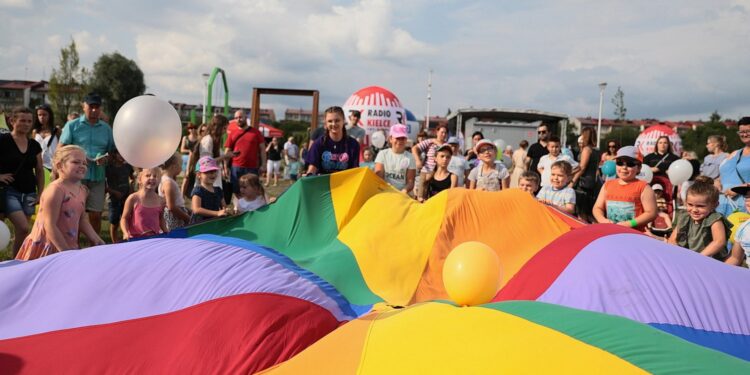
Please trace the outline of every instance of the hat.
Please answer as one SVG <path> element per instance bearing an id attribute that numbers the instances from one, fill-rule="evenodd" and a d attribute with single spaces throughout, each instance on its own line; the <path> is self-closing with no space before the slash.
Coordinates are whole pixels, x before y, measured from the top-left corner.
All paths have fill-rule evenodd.
<path id="1" fill-rule="evenodd" d="M 449 136 L 447 143 L 450 144 L 459 144 L 459 141 L 457 137 L 453 136 L 451 136 L 450 138 Z"/>
<path id="2" fill-rule="evenodd" d="M 395 124 L 391 126 L 389 131 L 389 135 L 394 138 L 399 138 L 408 137 L 407 127 L 405 125 L 399 124 Z"/>
<path id="3" fill-rule="evenodd" d="M 497 152 L 497 147 L 494 143 L 489 140 L 485 139 L 481 139 L 474 147 L 474 151 L 478 154 L 479 154 L 479 148 L 484 145 L 488 145 L 492 146 Z"/>
<path id="4" fill-rule="evenodd" d="M 448 151 L 452 154 L 451 155 L 453 154 L 453 150 L 450 144 L 449 143 L 445 143 L 437 147 L 436 152 L 436 153 L 442 151 Z"/>
<path id="5" fill-rule="evenodd" d="M 616 159 L 623 158 L 627 158 L 640 162 L 636 157 L 636 150 L 634 146 L 625 146 L 623 147 L 622 147 L 618 150 L 616 155 Z"/>
<path id="6" fill-rule="evenodd" d="M 102 101 L 101 97 L 97 94 L 93 92 L 87 94 L 84 98 L 84 102 L 88 104 L 101 105 Z"/>
<path id="7" fill-rule="evenodd" d="M 652 188 L 654 191 L 659 190 L 663 191 L 664 189 L 662 185 L 657 183 L 657 184 L 652 185 Z"/>
<path id="8" fill-rule="evenodd" d="M 731 188 L 732 191 L 740 195 L 744 196 L 748 194 L 749 191 L 750 193 L 750 186 L 748 185 L 740 185 L 742 186 L 738 186 Z"/>
<path id="9" fill-rule="evenodd" d="M 196 172 L 204 173 L 219 170 L 216 161 L 212 157 L 208 156 L 203 156 L 205 157 L 201 157 L 196 165 Z"/>

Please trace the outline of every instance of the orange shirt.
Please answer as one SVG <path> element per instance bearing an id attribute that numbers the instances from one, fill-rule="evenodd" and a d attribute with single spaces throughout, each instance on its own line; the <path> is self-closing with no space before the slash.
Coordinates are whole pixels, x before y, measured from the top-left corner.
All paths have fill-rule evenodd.
<path id="1" fill-rule="evenodd" d="M 605 203 L 606 217 L 615 223 L 623 221 L 627 221 L 635 218 L 644 212 L 641 195 L 648 183 L 638 179 L 622 184 L 620 179 L 614 179 L 606 182 L 604 186 L 607 192 Z M 638 230 L 643 230 L 644 225 L 634 228 Z"/>

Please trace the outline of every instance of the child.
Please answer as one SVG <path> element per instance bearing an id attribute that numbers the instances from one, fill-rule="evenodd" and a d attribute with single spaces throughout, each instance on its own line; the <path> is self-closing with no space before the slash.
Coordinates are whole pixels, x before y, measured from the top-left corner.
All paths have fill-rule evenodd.
<path id="1" fill-rule="evenodd" d="M 196 177 L 199 183 L 194 189 L 191 195 L 191 204 L 193 212 L 191 223 L 195 223 L 203 221 L 213 217 L 226 216 L 225 202 L 223 198 L 223 192 L 221 188 L 213 185 L 217 177 L 219 169 L 215 160 L 209 156 L 201 157 L 196 165 Z"/>
<path id="2" fill-rule="evenodd" d="M 101 245 L 105 243 L 94 230 L 88 220 L 88 215 L 84 214 L 87 191 L 80 183 L 87 171 L 87 159 L 84 149 L 71 144 L 57 148 L 52 161 L 53 165 L 59 177 L 45 188 L 41 197 L 41 204 L 36 221 L 31 231 L 22 244 L 16 258 L 20 260 L 30 260 L 60 252 L 65 250 L 78 249 L 78 232 L 82 232 L 94 245 Z"/>
<path id="3" fill-rule="evenodd" d="M 550 174 L 550 185 L 545 186 L 543 185 L 537 196 L 538 200 L 544 203 L 556 206 L 562 210 L 572 215 L 575 211 L 576 195 L 575 190 L 568 186 L 573 170 L 572 166 L 566 161 L 558 160 L 551 164 L 549 168 Z"/>
<path id="4" fill-rule="evenodd" d="M 399 191 L 411 196 L 411 192 L 414 188 L 416 172 L 416 162 L 412 153 L 406 151 L 406 146 L 408 138 L 407 126 L 400 124 L 393 124 L 390 129 L 388 138 L 391 146 L 378 152 L 375 162 L 375 174 Z"/>
<path id="5" fill-rule="evenodd" d="M 469 163 L 461 153 L 459 147 L 460 147 L 458 138 L 453 136 L 448 139 L 447 143 L 451 146 L 453 155 L 448 166 L 448 170 L 458 177 L 457 187 L 466 187 L 467 178 L 468 174 L 471 169 Z"/>
<path id="6" fill-rule="evenodd" d="M 657 215 L 655 195 L 650 186 L 636 177 L 640 171 L 642 163 L 635 156 L 636 151 L 634 146 L 625 146 L 618 150 L 615 158 L 617 178 L 605 182 L 594 205 L 593 212 L 595 219 L 600 223 L 614 223 L 643 231 L 647 223 L 653 221 Z"/>
<path id="7" fill-rule="evenodd" d="M 138 191 L 130 195 L 126 200 L 121 222 L 121 227 L 123 232 L 123 236 L 126 240 L 154 235 L 167 232 L 166 225 L 162 214 L 165 206 L 164 200 L 157 194 L 156 190 L 161 177 L 161 170 L 158 168 L 147 168 L 139 171 L 138 176 L 138 182 L 139 186 Z"/>
<path id="8" fill-rule="evenodd" d="M 539 182 L 540 176 L 536 172 L 532 171 L 524 171 L 519 178 L 519 183 L 518 187 L 522 190 L 531 194 L 535 199 L 536 197 L 535 192 L 539 189 L 540 183 Z"/>
<path id="9" fill-rule="evenodd" d="M 185 201 L 175 179 L 182 171 L 181 154 L 176 153 L 171 157 L 161 166 L 162 172 L 161 182 L 158 187 L 158 193 L 160 197 L 164 198 L 166 205 L 163 215 L 167 230 L 170 231 L 176 228 L 184 226 L 188 224 L 190 220 L 190 216 L 189 212 L 185 206 Z"/>
<path id="10" fill-rule="evenodd" d="M 375 171 L 374 153 L 373 152 L 371 148 L 368 147 L 364 149 L 363 154 L 363 160 L 361 164 L 360 162 L 360 167 L 366 167 L 370 169 L 371 171 Z"/>
<path id="11" fill-rule="evenodd" d="M 750 220 L 746 220 L 739 224 L 733 239 L 734 240 L 730 255 L 725 261 L 725 263 L 737 266 L 741 266 L 750 253 Z M 744 203 L 746 211 L 750 212 L 750 185 L 741 185 L 730 189 L 737 194 L 745 197 Z"/>
<path id="12" fill-rule="evenodd" d="M 468 176 L 470 189 L 474 189 L 488 191 L 498 191 L 509 187 L 510 175 L 506 167 L 501 163 L 495 163 L 497 151 L 496 147 L 491 141 L 483 139 L 478 142 L 475 146 L 475 150 L 479 163 L 476 167 L 472 169 Z"/>
<path id="13" fill-rule="evenodd" d="M 131 186 L 133 178 L 133 170 L 132 166 L 128 164 L 115 148 L 112 152 L 112 161 L 105 167 L 106 187 L 106 191 L 109 195 L 109 201 L 108 205 L 110 228 L 109 226 L 110 237 L 113 243 L 117 243 L 121 241 L 120 230 L 120 223 L 126 200 L 132 191 Z"/>
<path id="14" fill-rule="evenodd" d="M 668 208 L 666 200 L 663 196 L 663 187 L 659 184 L 655 184 L 652 186 L 656 199 L 657 211 L 657 216 L 655 220 L 647 225 L 648 233 L 649 233 L 659 238 L 662 238 L 670 234 L 672 226 L 672 220 L 667 212 Z"/>
<path id="15" fill-rule="evenodd" d="M 537 166 L 539 174 L 541 175 L 541 187 L 548 186 L 551 184 L 550 173 L 551 175 L 550 167 L 555 161 L 562 160 L 567 162 L 571 165 L 573 174 L 577 173 L 580 169 L 578 163 L 566 154 L 561 154 L 561 145 L 560 138 L 556 136 L 550 136 L 547 145 L 548 154 L 541 157 Z"/>
<path id="16" fill-rule="evenodd" d="M 249 173 L 240 177 L 239 184 L 240 198 L 237 203 L 237 213 L 242 213 L 257 210 L 257 209 L 275 201 L 275 198 L 269 198 L 260 182 L 259 177 L 255 174 Z"/>
<path id="17" fill-rule="evenodd" d="M 450 145 L 446 143 L 437 148 L 435 158 L 436 165 L 433 173 L 428 174 L 425 179 L 425 186 L 423 195 L 419 201 L 423 201 L 433 196 L 446 189 L 457 187 L 457 176 L 449 172 L 447 168 L 450 162 L 452 155 L 452 149 Z"/>
<path id="18" fill-rule="evenodd" d="M 719 198 L 719 192 L 712 183 L 702 182 L 696 182 L 687 189 L 686 204 L 686 209 L 681 209 L 677 211 L 673 225 L 673 232 L 669 239 L 669 243 L 678 245 L 722 261 L 729 255 L 727 251 L 727 241 L 731 224 L 726 221 L 723 216 L 715 211 Z"/>

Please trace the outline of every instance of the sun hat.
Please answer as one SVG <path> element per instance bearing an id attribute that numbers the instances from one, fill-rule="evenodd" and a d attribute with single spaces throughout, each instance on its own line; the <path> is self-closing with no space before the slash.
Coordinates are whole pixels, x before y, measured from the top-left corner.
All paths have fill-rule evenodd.
<path id="1" fill-rule="evenodd" d="M 389 135 L 394 138 L 399 138 L 408 137 L 407 127 L 405 125 L 399 124 L 395 124 L 391 126 L 389 131 Z"/>
<path id="2" fill-rule="evenodd" d="M 212 157 L 208 156 L 203 156 L 205 157 L 201 157 L 196 165 L 196 172 L 204 173 L 219 170 L 216 161 Z"/>
<path id="3" fill-rule="evenodd" d="M 494 143 L 489 140 L 485 139 L 481 139 L 474 147 L 474 151 L 478 154 L 479 154 L 479 149 L 484 145 L 488 145 L 492 146 L 497 152 L 497 147 Z"/>

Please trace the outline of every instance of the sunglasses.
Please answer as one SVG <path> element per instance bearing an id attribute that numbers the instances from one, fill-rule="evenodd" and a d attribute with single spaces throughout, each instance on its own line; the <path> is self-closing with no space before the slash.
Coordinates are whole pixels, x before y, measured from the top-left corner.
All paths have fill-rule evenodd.
<path id="1" fill-rule="evenodd" d="M 638 166 L 639 164 L 638 162 L 631 160 L 616 160 L 616 165 L 619 166 L 626 166 L 630 168 L 633 168 Z"/>

